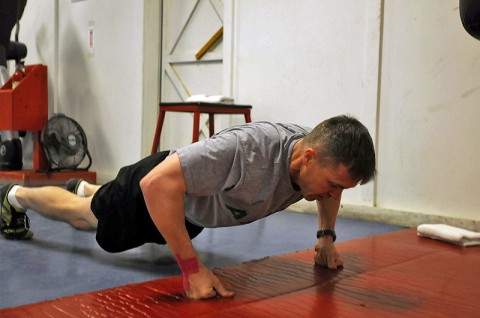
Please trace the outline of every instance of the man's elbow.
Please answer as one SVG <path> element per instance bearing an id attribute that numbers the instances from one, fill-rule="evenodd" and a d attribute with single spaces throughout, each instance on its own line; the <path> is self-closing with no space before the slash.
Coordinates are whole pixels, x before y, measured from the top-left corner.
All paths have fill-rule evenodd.
<path id="1" fill-rule="evenodd" d="M 144 194 L 149 192 L 147 191 L 152 187 L 153 181 L 152 177 L 148 174 L 142 178 L 139 183 L 140 188 Z"/>

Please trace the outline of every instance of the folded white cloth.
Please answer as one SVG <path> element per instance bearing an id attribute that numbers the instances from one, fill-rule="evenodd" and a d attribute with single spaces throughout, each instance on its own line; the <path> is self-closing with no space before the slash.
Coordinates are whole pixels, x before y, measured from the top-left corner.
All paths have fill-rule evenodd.
<path id="1" fill-rule="evenodd" d="M 443 241 L 462 246 L 471 246 L 480 245 L 480 233 L 471 231 L 464 229 L 443 224 L 422 224 L 417 227 L 417 235 L 422 237 L 426 237 Z"/>
<path id="2" fill-rule="evenodd" d="M 214 103 L 233 104 L 235 100 L 231 97 L 229 97 L 221 95 L 214 95 L 210 96 L 202 94 L 198 94 L 200 95 L 193 95 L 188 98 L 187 97 L 187 102 L 205 102 Z"/>

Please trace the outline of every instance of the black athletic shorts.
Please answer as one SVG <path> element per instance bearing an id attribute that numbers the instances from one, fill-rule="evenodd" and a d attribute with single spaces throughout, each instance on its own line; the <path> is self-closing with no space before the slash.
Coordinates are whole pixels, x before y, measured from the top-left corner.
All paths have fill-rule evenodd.
<path id="1" fill-rule="evenodd" d="M 98 220 L 98 225 L 96 239 L 99 245 L 105 250 L 112 253 L 124 251 L 148 243 L 166 244 L 166 242 L 154 224 L 147 209 L 139 183 L 144 176 L 168 156 L 169 151 L 163 151 L 150 156 L 132 165 L 122 168 L 114 180 L 102 186 L 94 195 L 91 205 L 91 209 Z M 185 224 L 191 240 L 198 235 L 204 228 L 192 224 L 185 220 Z"/>

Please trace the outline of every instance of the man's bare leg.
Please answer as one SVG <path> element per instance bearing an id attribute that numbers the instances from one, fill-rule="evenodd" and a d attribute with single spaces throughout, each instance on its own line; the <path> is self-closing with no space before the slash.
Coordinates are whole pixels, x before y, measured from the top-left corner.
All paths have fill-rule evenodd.
<path id="1" fill-rule="evenodd" d="M 23 208 L 32 210 L 49 219 L 65 222 L 80 230 L 96 230 L 98 222 L 90 208 L 93 195 L 86 197 L 80 197 L 60 187 L 46 186 L 47 187 L 32 188 L 20 187 L 16 192 L 15 197 Z M 93 187 L 89 190 L 94 191 L 95 187 Z"/>
<path id="2" fill-rule="evenodd" d="M 66 190 L 75 194 L 82 197 L 88 197 L 94 195 L 97 190 L 101 187 L 100 185 L 92 184 L 89 183 L 83 179 L 79 178 L 72 178 L 66 182 Z"/>
<path id="3" fill-rule="evenodd" d="M 84 187 L 84 191 L 85 197 L 89 197 L 94 195 L 98 190 L 101 186 L 102 185 L 91 184 L 85 181 L 86 183 Z"/>

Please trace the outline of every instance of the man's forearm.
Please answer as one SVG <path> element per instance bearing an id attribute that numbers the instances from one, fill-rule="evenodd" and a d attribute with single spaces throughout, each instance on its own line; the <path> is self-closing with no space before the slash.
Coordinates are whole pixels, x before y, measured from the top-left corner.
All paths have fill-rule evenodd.
<path id="1" fill-rule="evenodd" d="M 330 234 L 319 237 L 315 246 L 315 262 L 320 265 L 325 266 L 331 269 L 336 269 L 340 266 L 343 266 L 343 260 L 337 252 L 334 244 L 335 234 Z M 334 231 L 341 198 L 340 197 L 333 199 L 334 198 L 325 199 L 321 201 L 317 201 L 318 213 L 318 221 L 319 229 L 330 230 Z"/>
<path id="2" fill-rule="evenodd" d="M 318 221 L 319 229 L 329 229 L 334 230 L 335 228 L 336 220 L 338 213 L 340 205 L 341 197 L 339 197 L 334 199 L 332 198 L 325 199 L 321 201 L 317 201 L 318 214 Z"/>

